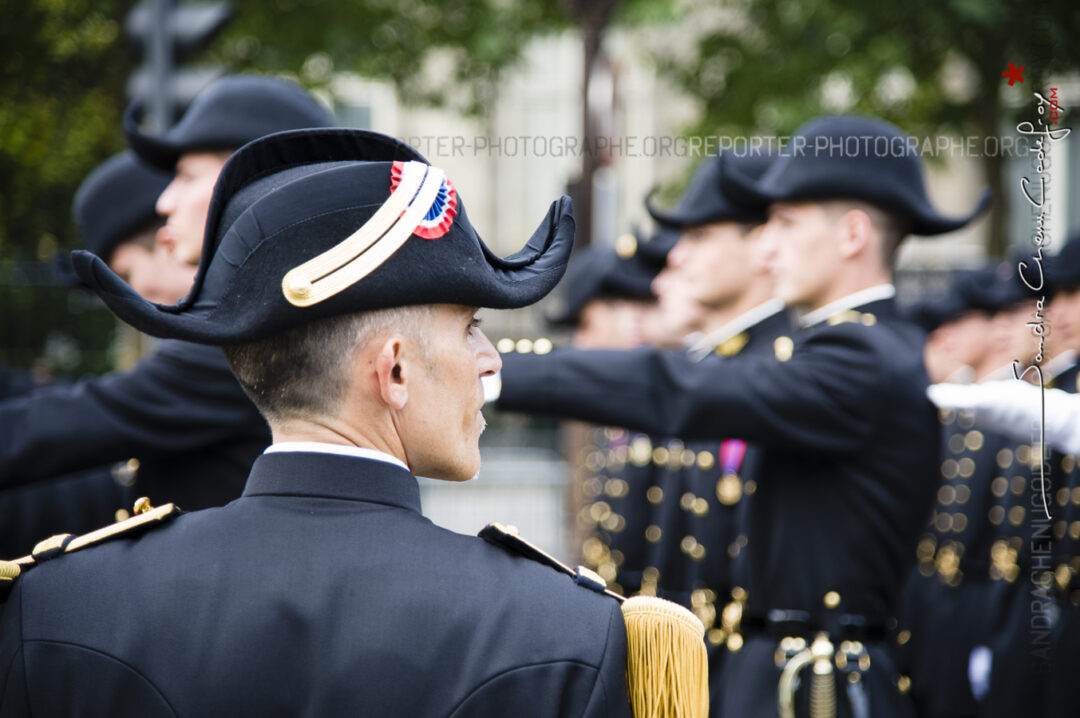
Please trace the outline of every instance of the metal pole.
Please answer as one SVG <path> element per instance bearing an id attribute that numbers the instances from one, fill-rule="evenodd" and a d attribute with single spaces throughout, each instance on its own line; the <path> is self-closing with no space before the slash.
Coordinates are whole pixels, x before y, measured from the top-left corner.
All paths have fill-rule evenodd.
<path id="1" fill-rule="evenodd" d="M 148 49 L 151 61 L 153 84 L 151 92 L 151 104 L 148 120 L 149 124 L 148 131 L 155 133 L 164 133 L 172 123 L 173 114 L 172 99 L 169 89 L 173 72 L 173 64 L 169 20 L 172 10 L 173 0 L 151 0 L 151 10 L 150 45 Z"/>

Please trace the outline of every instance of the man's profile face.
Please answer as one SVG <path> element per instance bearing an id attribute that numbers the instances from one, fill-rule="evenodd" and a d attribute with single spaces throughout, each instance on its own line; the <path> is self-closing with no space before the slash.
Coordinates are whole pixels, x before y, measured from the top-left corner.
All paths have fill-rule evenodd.
<path id="1" fill-rule="evenodd" d="M 412 363 L 408 402 L 402 415 L 399 430 L 404 446 L 408 465 L 415 475 L 459 481 L 473 478 L 480 470 L 479 437 L 486 423 L 481 413 L 484 400 L 480 377 L 495 374 L 501 367 L 501 359 L 475 319 L 476 308 L 459 305 L 441 304 L 434 306 L 428 331 L 428 346 L 421 347 L 422 357 Z"/>
<path id="2" fill-rule="evenodd" d="M 927 340 L 924 355 L 931 379 L 936 382 L 942 381 L 963 366 L 977 367 L 985 355 L 990 351 L 991 317 L 985 312 L 977 310 L 969 310 L 943 323 L 931 333 Z"/>
<path id="3" fill-rule="evenodd" d="M 156 210 L 167 221 L 157 234 L 158 242 L 180 262 L 197 266 L 201 253 L 206 219 L 215 183 L 228 157 L 228 153 L 216 152 L 189 152 L 181 156 L 177 164 L 175 177 L 157 199 Z"/>
<path id="4" fill-rule="evenodd" d="M 756 244 L 758 234 L 755 230 L 745 235 L 741 224 L 725 221 L 696 226 L 684 231 L 668 256 L 668 266 L 676 271 L 690 297 L 706 307 L 722 308 L 739 299 L 755 277 L 760 265 Z"/>
<path id="5" fill-rule="evenodd" d="M 942 350 L 955 365 L 953 369 L 963 366 L 976 367 L 990 350 L 990 328 L 993 321 L 988 313 L 980 310 L 969 310 L 944 323 L 934 331 Z"/>
<path id="6" fill-rule="evenodd" d="M 584 349 L 626 349 L 639 346 L 643 343 L 642 326 L 642 317 L 648 306 L 648 302 L 632 299 L 594 299 L 584 306 L 579 315 L 579 321 L 572 338 L 573 346 Z"/>
<path id="7" fill-rule="evenodd" d="M 1054 337 L 1055 351 L 1062 351 L 1066 349 L 1080 351 L 1080 287 L 1059 290 L 1054 296 L 1047 311 L 1047 322 Z"/>
<path id="8" fill-rule="evenodd" d="M 119 243 L 109 257 L 108 265 L 119 277 L 131 285 L 133 289 L 149 301 L 162 304 L 175 304 L 188 293 L 193 282 L 196 270 L 195 266 L 177 262 L 155 243 L 152 247 L 138 240 Z"/>
<path id="9" fill-rule="evenodd" d="M 764 228 L 761 245 L 764 260 L 776 283 L 775 288 L 776 295 L 787 306 L 815 309 L 827 303 L 827 293 L 837 270 L 841 266 L 839 221 L 819 203 L 776 202 L 769 207 L 769 219 Z"/>
<path id="10" fill-rule="evenodd" d="M 642 325 L 644 343 L 655 346 L 676 348 L 683 346 L 685 338 L 690 334 L 701 329 L 706 315 L 705 307 L 691 295 L 682 279 L 682 273 L 668 264 L 653 280 L 651 287 L 658 299 L 643 316 Z"/>

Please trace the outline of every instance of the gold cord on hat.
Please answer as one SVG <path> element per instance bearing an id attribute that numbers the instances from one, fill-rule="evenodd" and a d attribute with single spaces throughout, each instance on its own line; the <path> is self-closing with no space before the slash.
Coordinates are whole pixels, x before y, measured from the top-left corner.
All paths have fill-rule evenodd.
<path id="1" fill-rule="evenodd" d="M 324 301 L 358 282 L 381 265 L 408 240 L 435 203 L 445 178 L 443 171 L 420 162 L 410 161 L 404 164 L 400 183 L 376 212 L 356 231 L 338 244 L 286 273 L 282 281 L 282 290 L 286 299 L 294 306 L 305 307 Z"/>

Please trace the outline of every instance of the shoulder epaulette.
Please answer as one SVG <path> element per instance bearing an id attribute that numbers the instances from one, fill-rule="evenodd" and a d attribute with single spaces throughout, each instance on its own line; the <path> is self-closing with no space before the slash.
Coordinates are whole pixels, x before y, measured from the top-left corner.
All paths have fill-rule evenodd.
<path id="1" fill-rule="evenodd" d="M 0 561 L 0 584 L 10 584 L 29 568 L 60 555 L 105 542 L 116 538 L 133 536 L 170 520 L 179 514 L 180 510 L 175 504 L 169 503 L 156 508 L 152 507 L 145 497 L 135 501 L 134 516 L 80 536 L 69 534 L 57 534 L 36 544 L 31 554 L 11 561 Z"/>
<path id="2" fill-rule="evenodd" d="M 857 323 L 866 326 L 873 326 L 877 321 L 877 317 L 873 313 L 867 312 L 861 312 L 851 309 L 838 312 L 830 316 L 826 319 L 826 323 L 830 326 L 847 323 Z"/>
<path id="3" fill-rule="evenodd" d="M 714 350 L 717 355 L 727 358 L 733 357 L 740 353 L 749 341 L 749 334 L 746 332 L 740 332 L 718 344 Z"/>
<path id="4" fill-rule="evenodd" d="M 606 589 L 604 579 L 585 567 L 572 569 L 520 536 L 516 528 L 493 523 L 486 526 L 479 534 L 481 538 L 506 550 L 547 565 L 573 578 L 575 582 L 619 600 L 627 635 L 627 683 L 633 714 L 638 718 L 707 718 L 709 703 L 707 653 L 704 643 L 704 627 L 700 620 L 684 607 L 664 599 L 646 596 L 637 596 L 627 599 Z"/>
<path id="5" fill-rule="evenodd" d="M 620 601 L 626 600 L 624 597 L 607 589 L 606 581 L 595 572 L 583 566 L 574 569 L 561 562 L 535 545 L 521 537 L 516 527 L 503 525 L 498 523 L 490 523 L 477 534 L 485 540 L 504 549 L 548 566 L 570 577 L 578 584 L 599 593 L 603 593 Z"/>

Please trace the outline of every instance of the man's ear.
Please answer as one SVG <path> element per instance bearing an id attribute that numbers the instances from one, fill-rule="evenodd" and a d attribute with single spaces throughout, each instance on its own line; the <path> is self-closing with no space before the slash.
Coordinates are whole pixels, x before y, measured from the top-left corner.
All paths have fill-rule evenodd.
<path id="1" fill-rule="evenodd" d="M 840 221 L 840 229 L 842 233 L 842 240 L 840 246 L 840 253 L 843 258 L 850 258 L 865 252 L 875 238 L 876 230 L 869 215 L 861 209 L 853 208 L 844 213 Z"/>
<path id="2" fill-rule="evenodd" d="M 392 335 L 385 340 L 375 356 L 375 370 L 379 393 L 383 401 L 392 409 L 399 410 L 404 408 L 408 399 L 408 376 L 406 367 L 407 363 L 405 355 L 405 343 L 400 336 Z"/>

